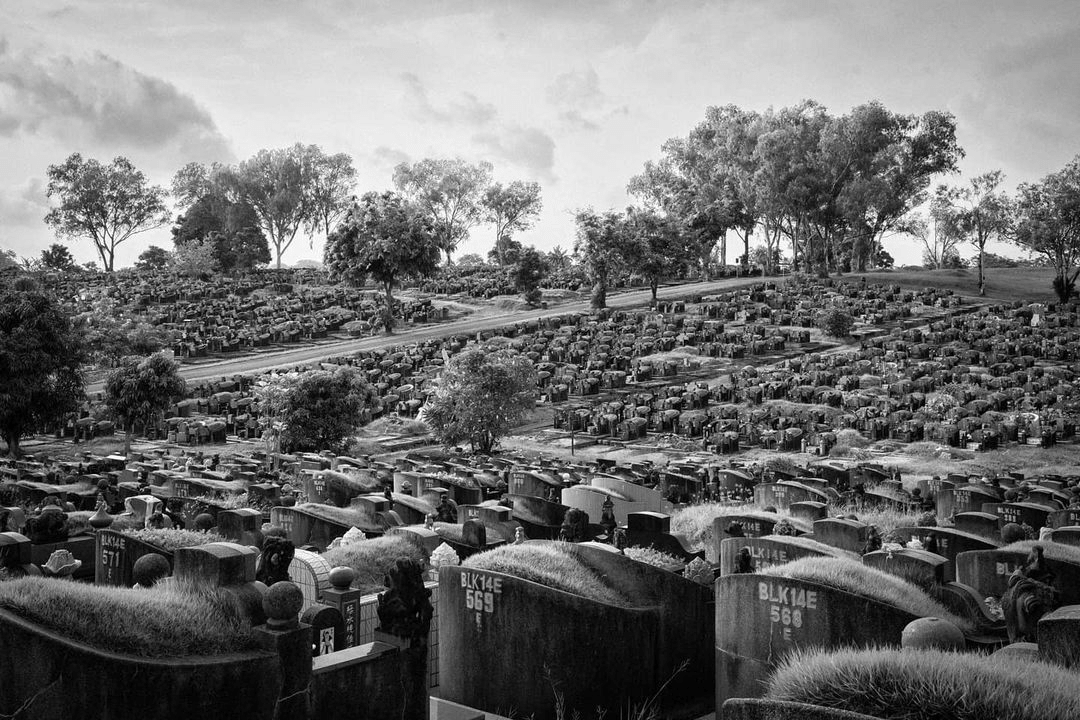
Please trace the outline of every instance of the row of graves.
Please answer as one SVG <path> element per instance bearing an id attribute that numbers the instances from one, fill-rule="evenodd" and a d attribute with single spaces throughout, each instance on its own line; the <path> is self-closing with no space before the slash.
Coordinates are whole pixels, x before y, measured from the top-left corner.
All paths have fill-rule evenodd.
<path id="1" fill-rule="evenodd" d="M 556 459 L 412 453 L 392 461 L 314 455 L 230 458 L 210 469 L 194 456 L 85 457 L 81 469 L 28 460 L 4 464 L 4 490 L 21 501 L 6 510 L 2 557 L 5 575 L 46 575 L 56 582 L 82 581 L 121 588 L 154 586 L 167 576 L 233 587 L 262 600 L 252 627 L 271 619 L 294 637 L 292 665 L 279 665 L 271 699 L 247 697 L 248 708 L 205 705 L 238 701 L 221 692 L 201 701 L 205 710 L 248 718 L 300 692 L 311 717 L 346 717 L 336 692 L 378 717 L 427 700 L 427 693 L 485 712 L 504 713 L 512 706 L 541 718 L 556 717 L 550 691 L 535 681 L 547 672 L 570 708 L 608 707 L 657 694 L 665 717 L 698 717 L 730 699 L 760 696 L 763 680 L 790 651 L 815 647 L 901 646 L 911 623 L 929 616 L 957 648 L 973 653 L 1006 652 L 1076 663 L 1076 577 L 1080 567 L 1080 510 L 1076 506 L 1078 476 L 1026 478 L 1019 474 L 983 479 L 954 476 L 907 486 L 888 468 L 825 459 L 786 473 L 733 465 L 708 454 L 688 456 L 661 467 L 650 464 L 579 463 Z M 680 485 L 692 491 L 709 486 L 755 502 L 717 504 L 712 547 L 694 549 L 672 526 L 665 490 Z M 383 601 L 356 579 L 369 569 L 351 560 L 397 539 Z M 42 543 L 40 519 L 65 514 L 70 530 L 85 512 L 85 525 L 61 543 Z M 884 509 L 907 513 L 914 520 L 884 536 L 856 514 Z M 41 684 L 12 669 L 17 682 L 0 692 L 7 713 Z M 155 693 L 187 681 L 161 671 L 149 685 Z M 406 639 L 395 641 L 374 630 L 395 623 Z M 394 607 L 414 610 L 399 621 L 387 615 L 396 590 Z M 662 554 L 668 564 L 636 560 L 645 550 Z M 286 636 L 275 633 L 273 647 L 284 664 Z M 115 682 L 100 678 L 105 693 L 121 693 Z M 75 508 L 92 494 L 97 512 Z M 304 647 L 307 659 L 299 663 L 294 648 Z M 389 707 L 370 708 L 374 696 Z M 564 568 L 548 578 L 542 568 Z"/>

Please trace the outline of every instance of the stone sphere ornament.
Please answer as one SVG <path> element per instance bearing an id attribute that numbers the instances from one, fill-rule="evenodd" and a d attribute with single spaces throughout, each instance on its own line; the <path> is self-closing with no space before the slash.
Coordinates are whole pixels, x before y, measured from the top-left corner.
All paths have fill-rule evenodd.
<path id="1" fill-rule="evenodd" d="M 303 593 L 299 586 L 289 581 L 279 581 L 269 587 L 262 601 L 263 609 L 267 617 L 267 625 L 270 629 L 279 630 L 286 630 L 298 627 L 299 621 L 299 615 L 304 603 Z"/>
<path id="2" fill-rule="evenodd" d="M 331 586 L 337 589 L 349 589 L 357 574 L 353 568 L 346 566 L 339 566 L 331 569 L 328 576 Z"/>
<path id="3" fill-rule="evenodd" d="M 948 621 L 935 617 L 924 617 L 909 623 L 902 632 L 901 643 L 902 648 L 911 649 L 963 650 L 966 645 L 964 636 L 960 629 Z"/>
<path id="4" fill-rule="evenodd" d="M 171 572 L 169 561 L 162 555 L 155 553 L 151 553 L 139 557 L 132 566 L 132 577 L 139 587 L 147 588 L 151 587 L 164 578 L 169 576 Z"/>

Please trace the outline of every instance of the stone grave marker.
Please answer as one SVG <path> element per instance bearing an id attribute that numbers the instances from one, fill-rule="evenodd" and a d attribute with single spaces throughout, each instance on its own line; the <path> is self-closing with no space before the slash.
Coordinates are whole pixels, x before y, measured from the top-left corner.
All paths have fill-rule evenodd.
<path id="1" fill-rule="evenodd" d="M 989 503 L 998 503 L 1002 500 L 999 495 L 986 486 L 972 484 L 968 484 L 953 488 L 954 508 L 955 513 L 968 512 L 983 512 L 983 505 Z"/>
<path id="2" fill-rule="evenodd" d="M 963 552 L 956 559 L 955 565 L 958 580 L 977 589 L 986 596 L 1002 597 L 1008 587 L 1008 581 L 1013 572 L 1023 566 L 1028 556 L 1028 550 L 1012 550 L 1005 548 Z M 1080 564 L 1049 557 L 1047 552 L 1051 552 L 1055 543 L 1043 542 L 1045 565 L 1056 576 L 1053 585 L 1059 592 L 1063 604 L 1080 603 Z"/>
<path id="3" fill-rule="evenodd" d="M 300 622 L 311 626 L 312 640 L 312 655 L 316 657 L 343 650 L 348 647 L 344 620 L 340 611 L 335 607 L 317 603 L 307 607 L 301 614 Z"/>
<path id="4" fill-rule="evenodd" d="M 883 550 L 871 552 L 862 556 L 862 562 L 866 565 L 902 578 L 924 589 L 944 584 L 944 569 L 949 560 L 939 555 L 923 550 L 904 548 L 890 552 Z"/>
<path id="5" fill-rule="evenodd" d="M 218 512 L 216 517 L 217 531 L 228 540 L 244 545 L 252 545 L 258 547 L 262 544 L 261 528 L 263 516 L 261 512 L 253 508 L 237 508 Z"/>
<path id="6" fill-rule="evenodd" d="M 737 523 L 741 528 L 744 537 L 760 537 L 772 534 L 778 519 L 770 514 L 748 512 L 745 513 L 719 516 L 713 519 L 712 526 L 714 541 L 718 543 L 725 538 L 730 537 L 727 531 L 731 526 Z"/>
<path id="7" fill-rule="evenodd" d="M 737 573 L 738 569 L 738 557 L 743 548 L 747 549 L 755 572 L 777 565 L 781 565 L 805 557 L 844 557 L 856 560 L 857 555 L 806 537 L 771 535 L 757 538 L 725 538 L 720 541 L 720 576 Z"/>
<path id="8" fill-rule="evenodd" d="M 995 542 L 1000 541 L 1002 521 L 1000 516 L 994 513 L 984 512 L 967 512 L 954 515 L 954 529 L 983 537 Z"/>
<path id="9" fill-rule="evenodd" d="M 1048 517 L 1051 510 L 1043 505 L 1025 502 L 1014 502 L 1010 503 L 990 504 L 984 505 L 984 512 L 994 512 L 1002 518 L 1002 523 L 1028 524 L 1037 532 L 1043 527 L 1047 525 Z"/>
<path id="10" fill-rule="evenodd" d="M 1063 510 L 1052 511 L 1048 517 L 1048 525 L 1052 528 L 1058 528 L 1070 526 L 1080 526 L 1080 508 L 1068 508 Z"/>
<path id="11" fill-rule="evenodd" d="M 788 509 L 792 516 L 800 520 L 810 523 L 827 517 L 828 511 L 828 507 L 826 503 L 817 501 L 806 501 L 802 502 L 796 502 L 789 505 Z"/>
<path id="12" fill-rule="evenodd" d="M 1065 545 L 1080 546 L 1080 526 L 1075 525 L 1058 528 L 1053 531 L 1052 540 Z"/>
<path id="13" fill-rule="evenodd" d="M 1040 656 L 1051 662 L 1073 668 L 1080 665 L 1080 605 L 1069 604 L 1043 616 L 1038 623 L 1038 643 Z"/>
<path id="14" fill-rule="evenodd" d="M 154 553 L 162 555 L 173 565 L 173 554 L 158 547 L 113 530 L 106 529 L 95 532 L 95 584 L 117 586 L 130 588 L 134 583 L 132 572 L 135 561 L 144 555 Z"/>
<path id="15" fill-rule="evenodd" d="M 841 518 L 826 518 L 813 522 L 813 536 L 815 540 L 840 549 L 861 554 L 866 544 L 870 525 L 860 521 Z"/>
<path id="16" fill-rule="evenodd" d="M 1001 544 L 984 537 L 950 528 L 940 527 L 899 527 L 893 531 L 907 542 L 916 537 L 923 543 L 923 549 L 937 554 L 950 560 L 944 569 L 944 581 L 949 582 L 957 580 L 956 558 L 960 553 L 979 550 L 994 550 Z"/>

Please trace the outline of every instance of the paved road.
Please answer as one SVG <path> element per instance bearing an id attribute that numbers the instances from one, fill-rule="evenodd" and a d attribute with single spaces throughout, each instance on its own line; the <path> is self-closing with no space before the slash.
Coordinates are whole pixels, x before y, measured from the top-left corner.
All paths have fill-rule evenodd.
<path id="1" fill-rule="evenodd" d="M 239 374 L 248 374 L 324 361 L 329 358 L 383 347 L 389 344 L 406 344 L 458 334 L 473 335 L 478 331 L 494 329 L 506 325 L 570 313 L 588 311 L 589 305 L 587 300 L 558 305 L 545 310 L 522 310 L 478 316 L 469 315 L 455 321 L 409 328 L 402 326 L 391 336 L 381 335 L 300 347 L 223 360 L 182 366 L 180 373 L 190 384 Z M 657 295 L 659 299 L 680 298 L 697 294 L 706 294 L 760 282 L 762 278 L 754 277 L 692 283 L 660 288 Z M 650 290 L 630 291 L 608 296 L 608 306 L 612 308 L 629 308 L 646 306 L 651 298 Z M 87 393 L 103 391 L 104 382 L 87 384 Z"/>

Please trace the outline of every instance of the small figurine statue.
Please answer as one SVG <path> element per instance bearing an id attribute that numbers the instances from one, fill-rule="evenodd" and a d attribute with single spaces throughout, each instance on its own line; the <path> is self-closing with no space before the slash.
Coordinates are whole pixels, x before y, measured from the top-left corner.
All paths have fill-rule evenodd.
<path id="1" fill-rule="evenodd" d="M 515 530 L 515 536 L 513 544 L 523 544 L 526 540 L 524 529 L 521 527 L 516 527 Z"/>

